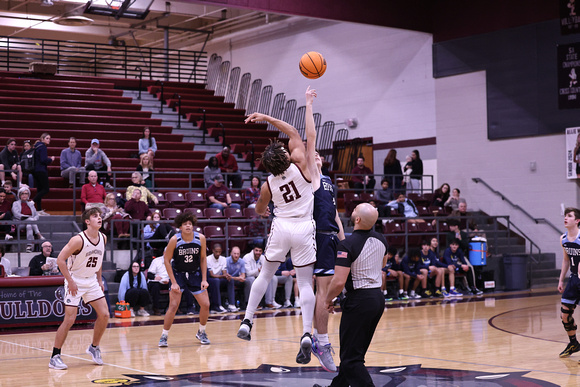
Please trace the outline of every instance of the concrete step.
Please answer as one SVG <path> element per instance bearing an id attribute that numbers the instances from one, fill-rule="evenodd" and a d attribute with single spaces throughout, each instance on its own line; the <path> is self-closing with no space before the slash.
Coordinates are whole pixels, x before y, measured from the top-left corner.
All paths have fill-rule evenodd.
<path id="1" fill-rule="evenodd" d="M 553 268 L 551 269 L 540 269 L 536 267 L 534 267 L 532 273 L 533 278 L 559 278 L 560 273 L 560 269 Z"/>
<path id="2" fill-rule="evenodd" d="M 535 278 L 535 276 L 532 280 L 532 289 L 541 288 L 551 288 L 556 289 L 557 285 L 558 285 L 559 277 L 549 277 Z"/>

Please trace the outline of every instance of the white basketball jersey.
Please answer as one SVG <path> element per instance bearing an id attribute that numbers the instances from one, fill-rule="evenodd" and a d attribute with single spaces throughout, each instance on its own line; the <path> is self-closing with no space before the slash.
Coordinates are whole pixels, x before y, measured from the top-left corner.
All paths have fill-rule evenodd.
<path id="1" fill-rule="evenodd" d="M 93 244 L 83 232 L 79 233 L 83 241 L 83 245 L 80 252 L 76 255 L 72 255 L 68 260 L 67 266 L 69 270 L 74 277 L 82 277 L 86 278 L 91 277 L 99 271 L 102 265 L 105 249 L 105 236 L 99 231 L 99 240 L 97 244 Z"/>
<path id="2" fill-rule="evenodd" d="M 295 218 L 302 217 L 311 219 L 313 212 L 314 195 L 311 182 L 306 180 L 299 167 L 292 162 L 289 167 L 283 174 L 276 176 L 270 175 L 267 181 L 274 205 L 274 215 L 281 218 Z"/>

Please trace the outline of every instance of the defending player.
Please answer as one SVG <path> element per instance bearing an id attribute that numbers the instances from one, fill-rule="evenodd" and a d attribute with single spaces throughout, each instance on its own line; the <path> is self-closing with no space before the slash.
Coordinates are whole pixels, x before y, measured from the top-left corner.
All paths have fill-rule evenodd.
<path id="1" fill-rule="evenodd" d="M 558 286 L 558 291 L 562 294 L 561 305 L 561 316 L 564 327 L 570 341 L 565 350 L 560 353 L 560 358 L 570 357 L 574 353 L 580 351 L 580 346 L 576 336 L 577 326 L 574 321 L 573 314 L 577 304 L 580 300 L 580 281 L 578 277 L 578 266 L 580 263 L 580 231 L 579 227 L 580 217 L 580 210 L 575 208 L 565 208 L 564 225 L 567 231 L 560 239 L 564 254 Z M 570 268 L 571 273 L 567 284 L 565 290 L 563 285 L 565 277 Z"/>
<path id="2" fill-rule="evenodd" d="M 337 369 L 332 356 L 333 350 L 328 337 L 328 324 L 329 314 L 325 305 L 329 285 L 333 277 L 337 250 L 338 241 L 345 239 L 343 227 L 339 217 L 336 205 L 334 186 L 330 178 L 322 174 L 322 160 L 316 151 L 315 156 L 315 165 L 311 168 L 312 184 L 314 192 L 314 219 L 316 223 L 316 260 L 314 271 L 316 282 L 316 304 L 314 314 L 314 332 L 312 352 L 318 359 L 324 370 L 335 373 Z M 316 136 L 312 105 L 307 104 L 305 124 L 307 135 Z"/>
<path id="3" fill-rule="evenodd" d="M 61 349 L 66 339 L 68 333 L 76 318 L 81 297 L 86 304 L 90 304 L 95 310 L 97 314 L 97 319 L 95 323 L 92 343 L 88 348 L 86 352 L 91 355 L 94 362 L 99 365 L 103 365 L 99 344 L 107 326 L 109 315 L 108 305 L 104 297 L 102 277 L 102 264 L 106 241 L 105 235 L 99 232 L 102 222 L 101 214 L 99 208 L 92 208 L 84 211 L 81 217 L 83 223 L 87 226 L 86 230 L 72 237 L 60 253 L 57 259 L 57 263 L 61 272 L 65 278 L 64 285 L 64 294 L 65 314 L 64 319 L 57 331 L 52 355 L 49 364 L 49 368 L 63 370 L 68 368 L 61 358 Z"/>
<path id="4" fill-rule="evenodd" d="M 307 151 L 297 130 L 287 123 L 261 113 L 254 113 L 246 119 L 246 123 L 250 122 L 267 121 L 289 136 L 289 153 L 280 142 L 271 143 L 263 152 L 261 160 L 266 170 L 271 174 L 261 188 L 261 193 L 255 208 L 256 212 L 261 215 L 267 214 L 270 200 L 274 203 L 274 217 L 265 252 L 266 261 L 258 277 L 252 286 L 246 312 L 237 334 L 240 339 L 251 340 L 252 320 L 259 302 L 263 296 L 270 281 L 280 264 L 285 261 L 287 253 L 291 251 L 292 260 L 295 268 L 302 306 L 303 333 L 296 361 L 301 364 L 310 363 L 312 344 L 311 330 L 315 304 L 315 298 L 312 286 L 312 278 L 316 256 L 315 225 L 312 217 L 314 197 L 312 188 L 310 166 L 315 164 L 314 158 L 316 135 L 307 135 Z M 306 106 L 311 106 L 316 93 L 308 88 L 306 92 Z"/>
<path id="5" fill-rule="evenodd" d="M 171 238 L 164 252 L 165 266 L 170 279 L 170 302 L 164 320 L 163 330 L 158 346 L 167 347 L 168 335 L 181 300 L 182 291 L 191 291 L 200 306 L 200 311 L 199 315 L 200 323 L 196 338 L 204 345 L 209 345 L 210 343 L 205 330 L 209 314 L 210 303 L 207 291 L 208 285 L 207 279 L 206 240 L 204 235 L 193 230 L 197 220 L 193 214 L 187 213 L 181 213 L 173 220 L 180 231 Z"/>

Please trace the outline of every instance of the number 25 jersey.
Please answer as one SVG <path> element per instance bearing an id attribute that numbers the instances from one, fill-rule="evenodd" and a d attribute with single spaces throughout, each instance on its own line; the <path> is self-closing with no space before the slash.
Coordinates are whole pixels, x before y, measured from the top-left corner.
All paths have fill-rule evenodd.
<path id="1" fill-rule="evenodd" d="M 86 235 L 84 231 L 78 234 L 83 240 L 83 245 L 80 251 L 77 255 L 72 255 L 68 260 L 68 268 L 73 276 L 87 278 L 94 276 L 100 269 L 102 265 L 105 249 L 105 236 L 99 231 L 99 241 L 95 244 L 92 243 Z"/>
<path id="2" fill-rule="evenodd" d="M 269 175 L 267 182 L 274 205 L 274 216 L 281 218 L 292 218 L 303 217 L 308 219 L 312 219 L 313 210 L 314 196 L 311 182 L 306 179 L 299 167 L 292 162 L 289 167 L 283 174 L 277 176 Z"/>

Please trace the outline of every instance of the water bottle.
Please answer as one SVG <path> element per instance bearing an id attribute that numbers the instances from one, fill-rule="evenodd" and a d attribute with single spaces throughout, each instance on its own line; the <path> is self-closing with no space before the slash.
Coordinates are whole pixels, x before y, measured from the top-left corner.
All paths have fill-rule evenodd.
<path id="1" fill-rule="evenodd" d="M 229 189 L 231 190 L 233 187 L 232 181 L 230 179 L 229 184 Z"/>

